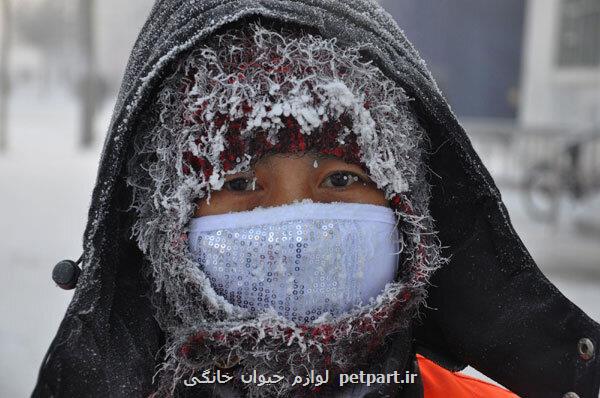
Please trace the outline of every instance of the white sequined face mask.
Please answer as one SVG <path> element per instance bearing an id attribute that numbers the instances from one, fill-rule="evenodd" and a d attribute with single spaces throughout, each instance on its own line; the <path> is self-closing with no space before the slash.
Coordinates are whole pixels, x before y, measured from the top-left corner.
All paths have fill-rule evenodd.
<path id="1" fill-rule="evenodd" d="M 261 208 L 250 211 L 207 216 L 192 219 L 189 226 L 189 247 L 194 259 L 210 280 L 215 291 L 233 304 L 249 309 L 253 315 L 270 307 L 280 315 L 298 323 L 309 323 L 325 313 L 335 316 L 348 311 L 357 305 L 365 305 L 380 294 L 388 282 L 393 282 L 398 267 L 399 247 L 395 213 L 389 208 L 375 205 L 350 203 L 300 203 L 269 208 Z"/>

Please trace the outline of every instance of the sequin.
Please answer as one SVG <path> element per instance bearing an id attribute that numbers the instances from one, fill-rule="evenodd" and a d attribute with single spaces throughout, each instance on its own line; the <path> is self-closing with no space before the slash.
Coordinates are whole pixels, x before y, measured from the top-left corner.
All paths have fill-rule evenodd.
<path id="1" fill-rule="evenodd" d="M 390 252 L 390 263 L 397 262 L 397 257 L 392 256 L 395 246 L 389 242 L 381 246 L 370 244 L 371 240 L 384 241 L 390 238 L 393 227 L 383 228 L 379 237 L 373 236 L 373 230 L 362 230 L 360 222 L 348 220 L 299 220 L 235 229 L 220 229 L 197 234 L 193 254 L 200 267 L 206 274 L 218 294 L 229 299 L 233 304 L 247 308 L 253 313 L 272 307 L 280 315 L 299 323 L 307 323 L 328 312 L 335 316 L 347 311 L 383 290 L 384 284 L 366 293 L 369 288 L 360 277 L 370 267 L 386 267 L 387 280 L 393 280 L 396 265 L 373 264 L 372 259 L 382 247 Z"/>

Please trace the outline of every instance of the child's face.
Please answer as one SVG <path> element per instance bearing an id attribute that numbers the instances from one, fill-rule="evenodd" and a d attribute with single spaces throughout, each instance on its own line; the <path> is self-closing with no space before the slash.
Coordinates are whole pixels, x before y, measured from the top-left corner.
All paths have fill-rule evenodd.
<path id="1" fill-rule="evenodd" d="M 266 156 L 257 162 L 252 171 L 228 176 L 222 189 L 218 191 L 212 191 L 210 205 L 205 198 L 198 201 L 194 217 L 252 210 L 257 207 L 272 207 L 291 203 L 297 200 L 310 199 L 315 202 L 349 202 L 389 206 L 383 192 L 374 184 L 363 170 L 357 165 L 347 163 L 340 159 L 311 152 L 300 154 L 277 154 Z"/>

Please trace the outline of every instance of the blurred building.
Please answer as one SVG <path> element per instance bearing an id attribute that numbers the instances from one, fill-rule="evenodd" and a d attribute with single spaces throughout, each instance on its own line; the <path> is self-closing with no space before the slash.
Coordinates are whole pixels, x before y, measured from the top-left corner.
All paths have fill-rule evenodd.
<path id="1" fill-rule="evenodd" d="M 600 123 L 600 0 L 447 0 L 433 1 L 411 0 L 381 0 L 381 4 L 394 16 L 428 64 L 456 113 L 463 118 L 492 119 L 515 119 L 522 127 L 577 128 Z"/>
<path id="2" fill-rule="evenodd" d="M 442 90 L 457 114 L 461 117 L 495 119 L 515 119 L 517 115 L 517 105 L 520 76 L 525 4 L 524 0 L 383 0 L 379 1 L 395 18 L 427 63 Z"/>
<path id="3" fill-rule="evenodd" d="M 572 128 L 582 128 L 600 125 L 600 0 L 528 0 L 526 19 L 521 105 L 518 118 L 524 126 L 550 126 Z"/>
<path id="4" fill-rule="evenodd" d="M 461 120 L 479 154 L 498 182 L 520 184 L 535 165 L 564 153 L 565 143 L 600 131 L 600 0 L 380 0 L 381 4 L 392 14 L 427 63 L 450 104 Z M 596 174 L 596 159 L 600 158 L 600 145 L 587 139 L 583 166 Z"/>

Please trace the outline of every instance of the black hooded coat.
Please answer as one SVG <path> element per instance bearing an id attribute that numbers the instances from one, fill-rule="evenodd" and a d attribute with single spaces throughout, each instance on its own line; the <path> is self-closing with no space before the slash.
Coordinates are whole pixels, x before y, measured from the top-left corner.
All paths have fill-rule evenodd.
<path id="1" fill-rule="evenodd" d="M 147 396 L 155 390 L 152 379 L 164 337 L 154 318 L 154 310 L 148 298 L 150 283 L 141 276 L 143 257 L 130 233 L 132 213 L 127 211 L 131 194 L 125 183 L 125 171 L 136 125 L 155 94 L 162 75 L 180 54 L 221 28 L 237 21 L 260 18 L 307 27 L 326 37 L 352 44 L 362 39 L 374 44 L 366 55 L 375 61 L 388 77 L 398 82 L 412 98 L 434 149 L 428 159 L 429 181 L 433 189 L 430 209 L 449 263 L 434 274 L 429 292 L 428 307 L 414 327 L 414 349 L 451 370 L 458 370 L 469 364 L 523 397 L 561 397 L 570 392 L 589 398 L 597 398 L 600 385 L 600 360 L 598 355 L 582 355 L 578 350 L 580 340 L 587 337 L 595 347 L 600 341 L 600 326 L 562 295 L 542 274 L 514 230 L 499 192 L 421 59 L 388 13 L 370 0 L 157 0 L 134 46 L 104 146 L 83 243 L 83 271 L 66 314 L 42 364 L 33 397 L 124 397 Z M 422 396 L 422 392 L 413 392 L 411 396 Z"/>

